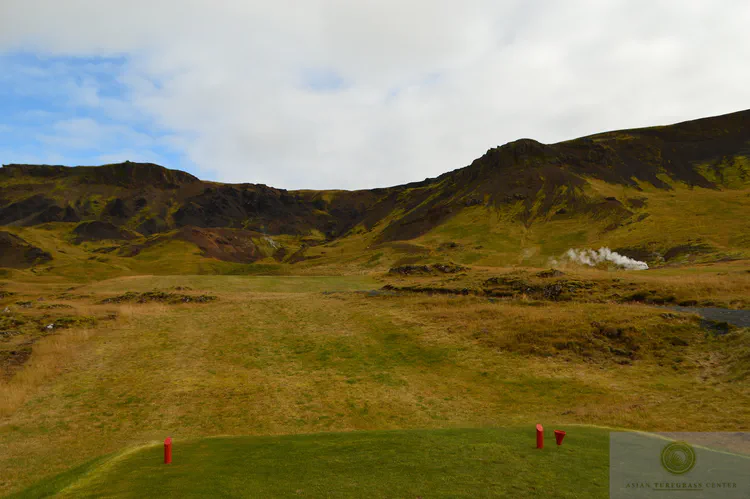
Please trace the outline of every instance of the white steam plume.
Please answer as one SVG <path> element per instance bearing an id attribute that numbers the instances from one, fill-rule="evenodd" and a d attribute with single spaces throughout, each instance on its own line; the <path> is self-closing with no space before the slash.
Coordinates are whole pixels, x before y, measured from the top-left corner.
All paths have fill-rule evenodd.
<path id="1" fill-rule="evenodd" d="M 575 262 L 591 266 L 595 266 L 600 263 L 608 261 L 626 269 L 635 270 L 645 270 L 649 268 L 647 263 L 633 259 L 619 254 L 606 247 L 603 247 L 598 250 L 585 249 L 581 250 L 569 249 L 564 256 L 568 259 Z"/>

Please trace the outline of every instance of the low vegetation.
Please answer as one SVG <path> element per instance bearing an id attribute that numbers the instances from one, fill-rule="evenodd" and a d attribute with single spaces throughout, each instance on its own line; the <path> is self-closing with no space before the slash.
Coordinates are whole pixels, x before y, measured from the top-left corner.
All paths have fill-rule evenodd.
<path id="1" fill-rule="evenodd" d="M 432 179 L 396 187 L 357 191 L 287 191 L 262 185 L 206 183 L 188 174 L 151 164 L 122 163 L 93 168 L 9 164 L 0 173 L 0 494 L 90 496 L 116 494 L 189 496 L 257 490 L 259 495 L 474 496 L 472 487 L 505 497 L 566 497 L 606 495 L 606 428 L 611 427 L 653 431 L 749 431 L 750 330 L 727 320 L 727 309 L 743 315 L 750 309 L 750 187 L 747 148 L 748 111 L 673 126 L 606 133 L 549 146 L 526 138 L 492 149 L 470 165 Z M 572 429 L 563 448 L 533 454 L 530 430 L 538 422 Z M 159 442 L 169 434 L 180 448 L 172 468 L 158 467 Z M 590 249 L 607 256 L 583 266 Z M 711 320 L 705 307 L 725 309 Z"/>
<path id="2" fill-rule="evenodd" d="M 159 302 L 172 304 L 183 303 L 205 303 L 216 300 L 216 296 L 203 294 L 199 295 L 191 295 L 160 291 L 152 291 L 148 292 L 128 292 L 124 294 L 112 297 L 106 298 L 100 301 L 101 304 L 109 304 L 129 302 L 140 303 Z"/>
<path id="3" fill-rule="evenodd" d="M 742 261 L 731 264 L 720 264 L 697 266 L 678 272 L 672 269 L 666 269 L 646 272 L 630 271 L 602 271 L 572 266 L 542 270 L 510 268 L 504 269 L 482 267 L 465 270 L 459 274 L 446 276 L 428 272 L 390 272 L 384 279 L 386 290 L 414 293 L 468 295 L 502 299 L 517 299 L 562 302 L 569 301 L 599 303 L 641 303 L 655 305 L 670 305 L 731 308 L 736 309 L 750 308 L 750 281 Z"/>
<path id="4" fill-rule="evenodd" d="M 669 273 L 657 276 L 565 269 L 562 275 L 542 269 L 466 269 L 460 273 L 423 276 L 380 275 L 327 277 L 281 276 L 135 276 L 71 286 L 63 282 L 7 282 L 3 289 L 15 293 L 0 303 L 12 313 L 3 315 L 4 329 L 20 332 L 1 340 L 2 351 L 21 351 L 21 344 L 29 341 L 26 357 L 6 372 L 1 395 L 2 491 L 13 491 L 104 454 L 172 435 L 176 441 L 218 435 L 272 435 L 363 430 L 427 429 L 521 425 L 528 430 L 536 421 L 559 425 L 590 424 L 649 430 L 748 430 L 745 414 L 750 398 L 746 382 L 750 333 L 741 328 L 722 335 L 704 327 L 699 316 L 633 301 L 605 300 L 604 283 L 617 279 L 649 286 L 672 282 L 675 293 L 701 297 L 705 286 L 718 289 L 717 273 L 730 277 L 722 292 L 745 299 L 748 275 L 738 263 L 695 268 L 682 289 Z M 454 279 L 482 283 L 506 275 L 541 284 L 562 280 L 599 283 L 593 298 L 575 294 L 568 300 L 549 300 L 522 293 L 504 297 L 379 291 L 388 282 Z M 209 306 L 158 300 L 138 304 L 138 297 L 176 295 L 217 297 Z M 41 308 L 45 303 L 63 303 L 73 308 Z M 32 308 L 19 307 L 17 301 L 32 302 Z M 301 489 L 314 491 L 317 485 L 302 485 Z M 103 302 L 114 295 L 128 299 Z"/>

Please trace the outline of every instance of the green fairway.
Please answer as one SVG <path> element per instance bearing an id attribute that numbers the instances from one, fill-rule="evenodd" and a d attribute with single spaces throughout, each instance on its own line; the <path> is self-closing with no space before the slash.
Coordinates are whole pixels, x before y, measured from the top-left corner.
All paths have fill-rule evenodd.
<path id="1" fill-rule="evenodd" d="M 606 497 L 608 493 L 608 430 L 582 426 L 566 426 L 568 434 L 562 446 L 556 447 L 551 427 L 546 427 L 546 447 L 542 450 L 536 450 L 534 425 L 527 427 L 330 433 L 273 437 L 221 437 L 173 442 L 173 464 L 163 465 L 162 443 L 132 449 L 100 458 L 53 478 L 47 479 L 12 497 L 44 497 L 50 495 L 66 497 L 403 497 Z"/>

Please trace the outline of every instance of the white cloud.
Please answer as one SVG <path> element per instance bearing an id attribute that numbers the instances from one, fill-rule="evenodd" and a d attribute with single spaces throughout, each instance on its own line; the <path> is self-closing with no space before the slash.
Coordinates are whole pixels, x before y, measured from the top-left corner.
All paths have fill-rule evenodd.
<path id="1" fill-rule="evenodd" d="M 608 129 L 659 124 L 739 110 L 749 106 L 750 4 L 743 1 L 504 1 L 330 0 L 290 1 L 111 1 L 79 0 L 4 0 L 0 6 L 0 51 L 31 50 L 46 54 L 128 56 L 120 80 L 131 92 L 126 103 L 101 96 L 91 82 L 82 81 L 66 92 L 85 105 L 107 109 L 116 120 L 145 115 L 175 134 L 168 142 L 180 145 L 193 163 L 223 181 L 256 182 L 288 188 L 374 187 L 418 180 L 466 165 L 490 147 L 525 136 L 550 143 Z M 308 71 L 328 71 L 341 77 L 341 87 L 317 93 L 303 83 Z M 59 131 L 83 148 L 103 131 L 80 120 Z M 105 134 L 127 134 L 128 130 L 110 128 Z M 147 144 L 136 135 L 130 145 Z"/>

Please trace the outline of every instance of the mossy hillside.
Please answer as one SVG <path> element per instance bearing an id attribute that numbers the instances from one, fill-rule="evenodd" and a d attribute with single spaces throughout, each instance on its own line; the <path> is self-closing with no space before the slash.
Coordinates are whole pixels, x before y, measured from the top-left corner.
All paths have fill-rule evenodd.
<path id="1" fill-rule="evenodd" d="M 735 189 L 741 189 L 750 185 L 750 156 L 742 155 L 724 157 L 712 163 L 706 163 L 698 165 L 697 169 L 701 175 L 716 184 Z"/>
<path id="2" fill-rule="evenodd" d="M 694 256 L 692 261 L 698 262 L 729 257 L 740 258 L 750 254 L 750 241 L 745 235 L 750 233 L 750 218 L 744 215 L 750 212 L 750 190 L 715 190 L 678 187 L 671 191 L 619 188 L 592 181 L 592 185 L 602 194 L 626 202 L 636 196 L 645 200 L 645 207 L 636 210 L 632 216 L 613 226 L 610 220 L 597 220 L 585 215 L 560 215 L 537 221 L 527 227 L 513 220 L 514 210 L 503 211 L 488 207 L 471 207 L 465 209 L 437 228 L 415 241 L 435 249 L 446 241 L 458 242 L 461 249 L 451 256 L 461 263 L 481 265 L 503 265 L 511 263 L 531 265 L 545 265 L 552 259 L 560 259 L 568 249 L 607 247 L 629 249 L 639 248 L 664 255 L 676 246 L 702 244 L 710 250 Z"/>
<path id="3" fill-rule="evenodd" d="M 275 235 L 313 235 L 330 240 L 363 228 L 368 231 L 380 224 L 375 236 L 377 243 L 418 238 L 445 223 L 467 207 L 486 206 L 511 214 L 527 228 L 563 215 L 590 219 L 606 233 L 631 224 L 634 206 L 618 198 L 597 197 L 590 182 L 601 182 L 619 188 L 641 189 L 646 184 L 664 193 L 678 185 L 715 191 L 747 188 L 749 148 L 744 133 L 750 113 L 742 112 L 674 125 L 604 133 L 547 146 L 527 138 L 493 148 L 466 167 L 424 181 L 387 188 L 356 191 L 287 191 L 258 184 L 227 185 L 201 181 L 191 175 L 150 164 L 129 163 L 77 168 L 36 165 L 9 165 L 0 172 L 0 196 L 7 210 L 6 222 L 33 225 L 50 221 L 110 220 L 148 235 L 185 226 L 243 228 Z"/>
<path id="4" fill-rule="evenodd" d="M 607 246 L 638 258 L 639 253 L 665 255 L 675 247 L 675 256 L 669 261 L 650 260 L 649 265 L 684 263 L 748 256 L 750 225 L 743 213 L 750 212 L 750 197 L 746 191 L 677 188 L 672 191 L 620 188 L 592 182 L 601 194 L 627 202 L 632 199 L 645 199 L 643 206 L 635 210 L 631 220 L 608 230 L 604 222 L 581 216 L 563 214 L 534 222 L 528 227 L 514 220 L 515 210 L 505 211 L 483 206 L 467 207 L 428 234 L 410 242 L 376 242 L 382 226 L 374 228 L 372 233 L 353 234 L 333 241 L 305 240 L 305 236 L 260 236 L 252 240 L 265 256 L 257 263 L 272 266 L 285 272 L 312 272 L 315 267 L 325 273 L 340 271 L 383 271 L 394 265 L 412 263 L 428 263 L 445 260 L 474 265 L 498 265 L 519 264 L 545 266 L 553 259 L 559 259 L 570 248 L 597 248 Z M 108 252 L 111 242 L 71 244 L 67 237 L 75 224 L 54 223 L 34 228 L 13 229 L 14 233 L 51 254 L 54 259 L 34 272 L 71 277 L 86 274 L 98 279 L 136 273 L 257 273 L 262 267 L 219 261 L 203 257 L 200 249 L 188 243 L 169 241 L 146 247 L 136 257 L 122 257 L 119 250 Z M 287 265 L 285 261 L 305 244 L 302 261 Z M 285 247 L 286 255 L 277 260 L 274 256 L 279 246 Z M 144 244 L 137 240 L 126 243 L 132 245 Z M 677 213 L 689 216 L 689 223 Z M 681 253 L 676 251 L 680 247 L 687 248 Z"/>

